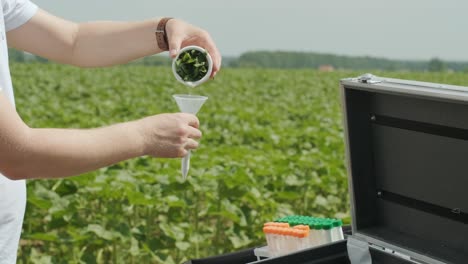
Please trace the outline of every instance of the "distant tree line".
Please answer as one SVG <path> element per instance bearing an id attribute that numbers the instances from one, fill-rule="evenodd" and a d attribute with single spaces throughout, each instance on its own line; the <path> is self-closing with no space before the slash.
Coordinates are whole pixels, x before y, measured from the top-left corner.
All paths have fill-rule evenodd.
<path id="1" fill-rule="evenodd" d="M 463 71 L 468 72 L 468 62 L 454 62 L 446 61 L 436 58 L 426 61 L 394 60 L 366 56 L 362 57 L 354 56 L 344 56 L 340 55 L 305 52 L 271 51 L 254 51 L 244 53 L 238 57 L 229 57 L 223 58 L 223 63 L 225 67 L 243 67 L 291 69 L 306 68 L 320 69 L 325 66 L 327 70 L 334 69 L 361 70 L 382 70 L 393 71 L 397 70 L 404 71 Z M 133 61 L 129 64 L 134 65 L 157 66 L 171 66 L 171 59 L 166 55 L 156 55 Z M 11 49 L 9 51 L 10 60 L 18 62 L 40 62 L 44 63 L 48 60 L 34 55 Z"/>
<path id="2" fill-rule="evenodd" d="M 255 51 L 253 52 L 247 52 L 243 54 L 236 60 L 231 62 L 231 67 L 247 67 L 290 68 L 318 68 L 324 65 L 329 65 L 336 69 L 364 70 L 371 69 L 394 71 L 395 70 L 422 71 L 468 71 L 468 62 L 457 62 L 443 61 L 437 58 L 427 61 L 391 60 L 390 59 L 370 57 L 341 56 L 339 55 L 303 52 L 269 51 Z"/>
<path id="3" fill-rule="evenodd" d="M 9 60 L 13 62 L 18 62 L 22 63 L 35 62 L 46 63 L 49 61 L 42 57 L 27 53 L 10 48 L 9 50 Z M 128 63 L 133 64 L 149 66 L 167 66 L 171 65 L 171 60 L 166 56 L 150 56 Z"/>

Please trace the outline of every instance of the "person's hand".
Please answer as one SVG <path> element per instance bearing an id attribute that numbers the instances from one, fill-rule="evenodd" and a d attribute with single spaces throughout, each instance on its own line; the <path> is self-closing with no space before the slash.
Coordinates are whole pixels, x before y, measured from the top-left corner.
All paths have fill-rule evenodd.
<path id="1" fill-rule="evenodd" d="M 184 113 L 175 113 L 173 114 L 161 114 L 148 117 L 137 121 L 138 128 L 143 139 L 144 154 L 156 157 L 169 158 L 182 157 L 186 156 L 189 150 L 198 148 L 199 143 L 194 139 L 199 139 L 202 135 L 199 129 L 199 120 L 195 115 Z"/>
<path id="2" fill-rule="evenodd" d="M 166 26 L 166 30 L 168 38 L 169 49 L 170 55 L 173 59 L 176 57 L 180 49 L 186 46 L 193 45 L 199 46 L 204 48 L 208 51 L 211 56 L 213 60 L 213 71 L 211 77 L 214 77 L 220 69 L 221 65 L 221 57 L 220 53 L 211 37 L 208 32 L 202 29 L 189 24 L 181 20 L 177 19 L 172 19 L 167 22 Z"/>

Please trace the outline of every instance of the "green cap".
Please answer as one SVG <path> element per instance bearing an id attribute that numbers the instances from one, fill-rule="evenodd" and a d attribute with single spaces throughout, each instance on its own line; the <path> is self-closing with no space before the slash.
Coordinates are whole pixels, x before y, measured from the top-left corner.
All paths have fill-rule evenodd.
<path id="1" fill-rule="evenodd" d="M 342 220 L 338 219 L 335 219 L 333 222 L 333 227 L 341 227 L 343 225 Z"/>
<path id="2" fill-rule="evenodd" d="M 289 221 L 290 226 L 294 226 L 302 224 L 300 222 L 296 220 L 291 220 L 293 221 Z"/>
<path id="3" fill-rule="evenodd" d="M 276 219 L 275 222 L 287 223 L 291 226 L 302 225 L 307 225 L 312 229 L 320 230 L 323 229 L 327 230 L 332 228 L 335 227 L 339 227 L 343 225 L 343 224 L 342 220 L 338 219 L 326 218 L 321 218 L 309 216 L 297 215 L 289 215 L 291 216 L 286 216 Z"/>
<path id="4" fill-rule="evenodd" d="M 322 223 L 323 229 L 328 230 L 330 230 L 333 226 L 332 222 L 330 221 L 324 221 L 323 225 Z"/>
<path id="5" fill-rule="evenodd" d="M 317 230 L 319 230 L 323 229 L 323 227 L 322 223 L 317 222 L 313 224 L 313 228 Z"/>

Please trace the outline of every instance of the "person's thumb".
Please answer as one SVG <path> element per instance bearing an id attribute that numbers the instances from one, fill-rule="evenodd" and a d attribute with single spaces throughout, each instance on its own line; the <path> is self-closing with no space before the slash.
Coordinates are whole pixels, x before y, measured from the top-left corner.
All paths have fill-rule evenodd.
<path id="1" fill-rule="evenodd" d="M 182 40 L 182 38 L 176 34 L 174 34 L 168 39 L 169 51 L 170 57 L 175 58 L 179 52 Z"/>

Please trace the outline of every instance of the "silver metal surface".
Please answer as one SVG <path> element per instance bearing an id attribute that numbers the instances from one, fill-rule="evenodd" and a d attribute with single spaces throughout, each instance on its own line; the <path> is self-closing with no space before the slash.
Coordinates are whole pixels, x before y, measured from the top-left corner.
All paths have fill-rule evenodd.
<path id="1" fill-rule="evenodd" d="M 454 101 L 468 103 L 468 89 L 467 87 L 444 84 L 433 83 L 398 79 L 379 77 L 371 74 L 367 74 L 354 78 L 349 78 L 340 80 L 341 87 L 346 86 L 353 89 L 369 91 L 378 91 L 383 93 L 392 94 L 408 95 L 417 97 L 432 98 L 442 101 Z"/>
<path id="2" fill-rule="evenodd" d="M 361 233 L 357 232 L 352 235 L 363 239 L 368 242 L 371 247 L 378 249 L 380 249 L 385 252 L 389 253 L 393 251 L 393 254 L 400 257 L 408 260 L 408 256 L 413 263 L 432 264 L 449 264 L 429 257 L 425 255 L 419 254 L 413 251 L 394 245 L 385 241 L 379 240 Z"/>
<path id="3" fill-rule="evenodd" d="M 350 150 L 349 145 L 350 140 L 349 139 L 348 126 L 346 101 L 345 94 L 344 81 L 342 80 L 340 85 L 340 89 L 342 112 L 344 136 L 345 146 L 345 150 L 348 180 L 348 189 L 350 196 L 351 215 L 352 219 L 356 219 L 355 206 L 354 188 L 352 179 L 353 179 L 351 168 Z M 352 221 L 352 230 L 357 230 L 356 221 Z"/>

